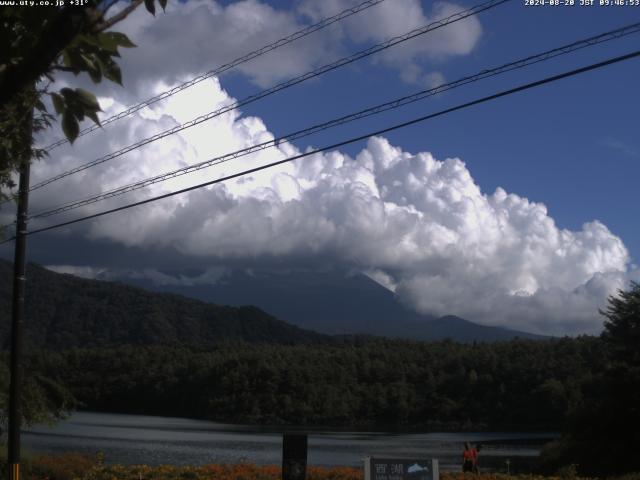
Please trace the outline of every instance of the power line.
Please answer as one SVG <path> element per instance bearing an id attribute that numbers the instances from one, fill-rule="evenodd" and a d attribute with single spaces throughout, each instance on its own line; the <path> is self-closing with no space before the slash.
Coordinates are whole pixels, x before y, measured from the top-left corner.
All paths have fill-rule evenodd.
<path id="1" fill-rule="evenodd" d="M 84 199 L 65 203 L 49 210 L 31 215 L 30 219 L 48 217 L 121 195 L 161 182 L 229 161 L 244 156 L 287 142 L 302 138 L 327 129 L 400 107 L 467 84 L 554 58 L 581 49 L 632 34 L 640 32 L 640 22 L 581 40 L 490 69 L 486 69 L 476 74 L 464 77 L 458 80 L 381 104 L 335 119 L 300 130 L 292 133 L 195 164 L 119 187 Z"/>
<path id="2" fill-rule="evenodd" d="M 93 167 L 123 155 L 138 148 L 209 120 L 248 104 L 300 83 L 384 50 L 400 43 L 477 14 L 488 9 L 493 8 L 511 0 L 491 0 L 478 5 L 404 34 L 393 38 L 352 55 L 323 66 L 270 88 L 198 117 L 190 121 L 154 135 L 111 153 L 52 177 L 35 184 L 31 187 L 30 192 L 66 177 Z"/>
<path id="3" fill-rule="evenodd" d="M 171 96 L 209 78 L 215 76 L 267 53 L 309 35 L 343 19 L 367 9 L 386 0 L 368 0 L 356 6 L 346 9 L 331 17 L 327 18 L 267 45 L 201 75 L 137 104 L 133 105 L 113 116 L 101 121 L 102 126 L 109 124 L 126 117 L 146 107 Z M 49 151 L 68 142 L 67 138 L 61 138 L 44 149 Z M 101 127 L 94 124 L 80 131 L 79 136 L 83 136 Z"/>
<path id="4" fill-rule="evenodd" d="M 590 71 L 640 56 L 640 49 L 631 53 L 569 71 L 516 87 L 488 96 L 431 114 L 423 116 L 389 127 L 336 143 L 291 157 L 253 168 L 234 174 L 165 194 L 79 218 L 45 227 L 28 231 L 27 235 L 39 233 L 99 217 L 163 199 L 243 176 L 322 152 L 367 139 L 373 136 L 380 135 L 415 124 L 437 117 L 496 99 Z M 15 239 L 15 237 L 2 242 L 2 244 Z"/>

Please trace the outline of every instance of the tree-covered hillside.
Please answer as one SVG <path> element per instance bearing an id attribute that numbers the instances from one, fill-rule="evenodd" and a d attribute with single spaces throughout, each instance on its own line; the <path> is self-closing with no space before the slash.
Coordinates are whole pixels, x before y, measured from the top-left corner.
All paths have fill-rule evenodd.
<path id="1" fill-rule="evenodd" d="M 582 401 L 581 383 L 603 368 L 599 363 L 601 343 L 596 337 L 547 341 L 516 341 L 486 344 L 430 343 L 373 339 L 328 345 L 269 345 L 227 344 L 209 348 L 180 346 L 134 346 L 41 353 L 32 359 L 30 368 L 65 384 L 85 408 L 94 410 L 193 417 L 232 422 L 302 424 L 365 425 L 457 429 L 483 428 L 502 429 L 561 429 L 566 414 Z"/>
<path id="2" fill-rule="evenodd" d="M 141 289 L 110 282 L 95 281 L 52 272 L 31 263 L 27 268 L 28 286 L 25 304 L 27 341 L 30 346 L 52 349 L 130 344 L 137 345 L 151 345 L 173 343 L 209 345 L 224 341 L 239 341 L 255 343 L 313 343 L 330 341 L 329 337 L 287 324 L 252 306 L 238 307 L 217 306 L 171 294 L 152 293 Z M 0 315 L 5 321 L 0 322 L 0 338 L 2 345 L 7 346 L 10 323 L 12 267 L 10 263 L 0 260 Z"/>

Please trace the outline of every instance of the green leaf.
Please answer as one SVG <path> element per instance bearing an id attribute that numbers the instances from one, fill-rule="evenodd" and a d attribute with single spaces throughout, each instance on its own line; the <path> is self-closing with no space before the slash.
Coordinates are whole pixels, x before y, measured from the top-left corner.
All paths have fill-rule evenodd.
<path id="1" fill-rule="evenodd" d="M 120 32 L 106 32 L 106 36 L 107 35 L 115 42 L 117 46 L 120 46 L 126 48 L 133 48 L 137 46 L 128 38 L 128 36 Z"/>
<path id="2" fill-rule="evenodd" d="M 79 56 L 82 61 L 83 61 L 85 66 L 87 70 L 95 69 L 97 67 L 96 66 L 93 59 L 91 59 L 88 55 L 84 54 L 80 54 Z"/>
<path id="3" fill-rule="evenodd" d="M 101 124 L 97 115 L 95 111 L 85 111 L 87 117 L 91 119 L 93 122 L 99 126 L 101 126 Z"/>
<path id="4" fill-rule="evenodd" d="M 155 16 L 155 5 L 154 0 L 144 0 L 145 6 L 148 11 L 153 15 Z"/>
<path id="5" fill-rule="evenodd" d="M 60 92 L 68 104 L 70 102 L 68 101 L 73 101 L 74 97 L 76 96 L 76 92 L 70 88 L 66 87 L 60 90 Z"/>
<path id="6" fill-rule="evenodd" d="M 106 56 L 98 59 L 104 76 L 106 78 L 121 85 L 122 85 L 122 76 L 120 68 L 117 63 L 110 58 L 111 57 Z"/>
<path id="7" fill-rule="evenodd" d="M 87 70 L 87 72 L 89 75 L 92 81 L 96 84 L 100 82 L 102 78 L 102 72 L 100 66 L 96 62 L 96 68 Z"/>
<path id="8" fill-rule="evenodd" d="M 163 13 L 166 10 L 167 0 L 158 0 L 158 1 L 160 5 L 163 10 Z"/>
<path id="9" fill-rule="evenodd" d="M 114 37 L 113 32 L 105 32 L 97 35 L 97 39 L 101 48 L 111 53 L 117 52 L 117 47 L 119 46 L 118 42 Z"/>
<path id="10" fill-rule="evenodd" d="M 65 113 L 71 113 L 79 121 L 83 121 L 85 114 L 85 106 L 80 103 L 76 98 L 72 101 L 67 101 L 67 109 Z"/>
<path id="11" fill-rule="evenodd" d="M 95 59 L 88 56 L 90 55 L 80 54 L 80 56 L 85 65 L 84 70 L 87 72 L 94 83 L 99 83 L 102 77 L 100 67 L 97 63 Z"/>
<path id="12" fill-rule="evenodd" d="M 118 47 L 133 48 L 137 46 L 124 34 L 119 32 L 106 32 L 98 34 L 97 38 L 100 48 L 113 56 L 119 56 L 117 49 Z"/>
<path id="13" fill-rule="evenodd" d="M 78 51 L 74 49 L 66 49 L 63 53 L 63 61 L 65 66 L 73 70 L 73 73 L 77 75 L 78 73 L 86 67 L 85 63 Z"/>
<path id="14" fill-rule="evenodd" d="M 99 34 L 98 36 L 85 34 L 83 34 L 76 37 L 78 41 L 91 45 L 100 47 L 101 45 L 99 38 Z"/>
<path id="15" fill-rule="evenodd" d="M 50 94 L 54 108 L 57 114 L 60 115 L 64 113 L 65 109 L 65 103 L 63 99 L 59 94 L 55 93 L 50 93 Z"/>
<path id="16" fill-rule="evenodd" d="M 72 113 L 68 111 L 64 111 L 62 118 L 62 128 L 65 135 L 71 144 L 78 137 L 79 131 L 79 126 L 78 122 Z"/>
<path id="17" fill-rule="evenodd" d="M 80 88 L 77 88 L 75 91 L 80 102 L 80 103 L 92 111 L 101 111 L 99 103 L 95 95 L 88 91 Z"/>
<path id="18" fill-rule="evenodd" d="M 62 53 L 63 61 L 64 66 L 71 68 L 71 65 L 72 63 L 70 54 L 68 50 L 64 50 Z"/>

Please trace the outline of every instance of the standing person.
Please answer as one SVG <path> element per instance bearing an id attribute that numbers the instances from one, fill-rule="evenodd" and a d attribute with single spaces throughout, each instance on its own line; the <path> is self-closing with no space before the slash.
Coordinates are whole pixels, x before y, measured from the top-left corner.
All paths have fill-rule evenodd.
<path id="1" fill-rule="evenodd" d="M 470 446 L 469 442 L 465 442 L 464 447 L 463 456 L 462 454 L 463 460 L 462 471 L 465 473 L 474 471 L 474 456 L 473 451 Z"/>
<path id="2" fill-rule="evenodd" d="M 471 448 L 472 455 L 473 459 L 473 472 L 477 474 L 479 474 L 478 456 L 481 449 L 481 444 L 477 443 L 476 446 Z"/>

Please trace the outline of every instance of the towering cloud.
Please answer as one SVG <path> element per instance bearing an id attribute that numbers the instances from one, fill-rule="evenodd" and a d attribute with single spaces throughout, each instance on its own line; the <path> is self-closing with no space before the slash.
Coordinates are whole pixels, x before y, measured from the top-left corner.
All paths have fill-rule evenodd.
<path id="1" fill-rule="evenodd" d="M 598 221 L 587 223 L 578 232 L 559 228 L 542 205 L 499 188 L 493 193 L 483 192 L 460 158 L 436 159 L 429 152 L 410 153 L 380 137 L 374 137 L 353 158 L 339 151 L 319 154 L 217 186 L 205 188 L 68 229 L 58 234 L 107 240 L 128 246 L 167 248 L 200 258 L 203 266 L 242 261 L 249 265 L 276 258 L 289 267 L 308 259 L 339 263 L 367 273 L 394 289 L 401 300 L 419 311 L 435 314 L 457 314 L 482 323 L 503 325 L 543 333 L 597 332 L 601 324 L 597 309 L 614 289 L 624 286 L 630 274 L 629 256 L 623 242 Z M 104 189 L 272 138 L 262 120 L 232 112 L 82 175 L 75 176 L 34 194 L 34 211 L 57 202 Z M 107 134 L 84 138 L 75 149 L 65 148 L 35 170 L 36 181 L 87 160 L 86 154 L 113 149 L 145 134 L 170 126 L 231 100 L 216 81 L 207 81 L 156 107 L 150 112 L 140 112 L 128 125 L 115 124 Z M 126 201 L 168 191 L 299 153 L 295 146 L 284 145 L 140 191 L 121 201 Z M 104 208 L 96 205 L 82 209 L 85 214 Z"/>

